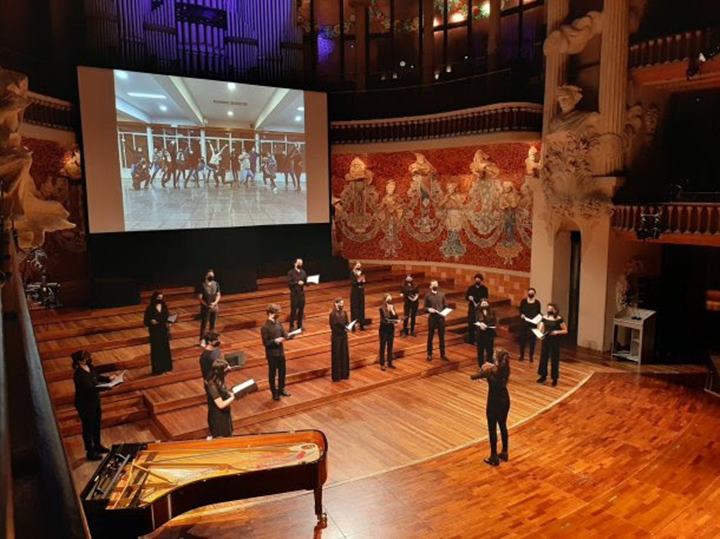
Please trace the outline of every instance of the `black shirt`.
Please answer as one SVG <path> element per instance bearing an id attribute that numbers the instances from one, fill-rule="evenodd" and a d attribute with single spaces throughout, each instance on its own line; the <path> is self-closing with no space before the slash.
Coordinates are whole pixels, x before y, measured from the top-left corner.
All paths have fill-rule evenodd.
<path id="1" fill-rule="evenodd" d="M 307 281 L 307 272 L 303 269 L 297 270 L 294 268 L 289 271 L 287 275 L 289 287 L 292 295 L 300 295 L 304 294 L 304 286 Z M 303 285 L 299 284 L 299 280 L 303 282 Z"/>
<path id="2" fill-rule="evenodd" d="M 199 360 L 201 371 L 202 376 L 205 381 L 210 374 L 214 360 L 221 358 L 221 352 L 220 348 L 213 348 L 211 349 L 205 349 L 202 353 Z"/>
<path id="3" fill-rule="evenodd" d="M 96 385 L 99 383 L 106 383 L 110 381 L 109 377 L 97 373 L 94 367 L 90 366 L 89 372 L 81 367 L 77 367 L 74 372 L 75 398 L 75 405 L 77 409 L 98 405 L 100 400 L 99 391 Z"/>
<path id="4" fill-rule="evenodd" d="M 475 304 L 479 304 L 480 300 L 484 298 L 486 299 L 489 298 L 488 288 L 484 285 L 480 285 L 472 284 L 467 290 L 465 298 L 471 297 L 475 300 Z"/>
<path id="5" fill-rule="evenodd" d="M 535 317 L 541 313 L 541 302 L 536 299 L 533 303 L 528 302 L 527 298 L 522 298 L 520 305 L 520 313 L 526 317 L 531 319 Z"/>
<path id="6" fill-rule="evenodd" d="M 394 333 L 394 325 L 393 320 L 397 320 L 399 319 L 396 311 L 393 306 L 393 311 L 391 312 L 387 304 L 379 308 L 380 316 L 380 321 L 379 330 L 382 332 Z"/>
<path id="7" fill-rule="evenodd" d="M 220 287 L 218 282 L 213 280 L 209 282 L 207 281 L 203 281 L 200 288 L 200 295 L 202 296 L 202 300 L 205 304 L 209 305 L 215 302 L 220 291 Z"/>
<path id="8" fill-rule="evenodd" d="M 435 293 L 429 292 L 425 297 L 424 306 L 426 310 L 430 308 L 435 309 L 438 313 L 446 308 L 445 294 L 439 291 Z"/>
<path id="9" fill-rule="evenodd" d="M 283 342 L 277 343 L 276 344 L 275 339 L 281 337 L 288 338 L 287 334 L 280 322 L 273 322 L 268 319 L 261 329 L 261 335 L 267 358 L 268 357 L 283 357 L 284 353 Z"/>
<path id="10" fill-rule="evenodd" d="M 419 299 L 419 288 L 413 283 L 409 283 L 405 282 L 402 288 L 400 293 L 404 298 L 405 302 L 412 302 L 409 298 L 411 296 L 418 296 L 415 300 L 416 303 Z"/>

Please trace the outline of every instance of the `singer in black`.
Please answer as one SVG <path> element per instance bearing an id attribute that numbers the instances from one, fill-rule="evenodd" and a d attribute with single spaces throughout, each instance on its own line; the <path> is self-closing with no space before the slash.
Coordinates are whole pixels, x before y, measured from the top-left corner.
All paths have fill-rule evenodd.
<path id="1" fill-rule="evenodd" d="M 101 454 L 110 451 L 100 442 L 101 420 L 101 406 L 99 390 L 97 384 L 110 382 L 112 378 L 97 373 L 92 364 L 92 355 L 86 351 L 77 351 L 72 354 L 72 364 L 74 371 L 73 379 L 75 388 L 75 406 L 80 417 L 82 428 L 82 436 L 87 459 L 91 461 L 102 460 Z"/>
<path id="2" fill-rule="evenodd" d="M 216 359 L 222 358 L 222 353 L 220 347 L 221 343 L 219 334 L 214 332 L 207 332 L 203 338 L 202 344 L 203 348 L 199 361 L 201 372 L 201 376 L 203 380 L 207 380 L 211 373 L 212 365 Z"/>
<path id="3" fill-rule="evenodd" d="M 172 371 L 172 361 L 170 345 L 170 323 L 168 320 L 169 314 L 167 305 L 164 301 L 162 292 L 156 291 L 151 295 L 150 303 L 145 311 L 144 318 L 144 325 L 148 328 L 150 343 L 150 351 L 152 371 L 152 375 L 157 375 Z"/>
<path id="4" fill-rule="evenodd" d="M 414 284 L 412 275 L 407 275 L 401 291 L 401 295 L 404 299 L 403 310 L 403 333 L 406 337 L 408 334 L 408 324 L 410 335 L 415 336 L 415 326 L 419 303 L 419 290 L 418 286 Z"/>
<path id="5" fill-rule="evenodd" d="M 271 304 L 266 308 L 267 320 L 261 330 L 261 335 L 268 364 L 268 375 L 269 383 L 273 400 L 278 401 L 281 397 L 290 397 L 289 393 L 285 391 L 286 363 L 283 343 L 290 338 L 282 326 L 279 320 L 280 306 L 276 304 Z"/>
<path id="6" fill-rule="evenodd" d="M 560 341 L 563 335 L 568 333 L 567 326 L 556 305 L 552 303 L 548 303 L 547 308 L 547 314 L 538 325 L 538 329 L 545 335 L 542 341 L 541 356 L 538 371 L 539 377 L 537 383 L 543 383 L 546 381 L 548 372 L 548 361 L 551 361 L 551 370 L 552 386 L 556 386 L 559 378 L 560 346 Z"/>
<path id="7" fill-rule="evenodd" d="M 288 284 L 290 291 L 290 300 L 291 304 L 290 308 L 289 325 L 290 332 L 294 329 L 295 324 L 297 324 L 297 329 L 302 329 L 305 300 L 304 286 L 307 280 L 307 274 L 303 267 L 303 259 L 297 258 L 292 269 L 287 273 Z"/>
<path id="8" fill-rule="evenodd" d="M 335 298 L 334 305 L 329 317 L 329 323 L 331 330 L 331 348 L 332 380 L 335 382 L 349 378 L 349 350 L 347 330 L 347 326 L 349 323 L 347 312 L 343 310 L 344 302 L 341 298 Z"/>
<path id="9" fill-rule="evenodd" d="M 221 296 L 219 283 L 215 280 L 214 271 L 210 268 L 206 273 L 205 277 L 200 286 L 198 297 L 201 308 L 200 313 L 201 322 L 200 335 L 201 341 L 205 333 L 207 328 L 210 332 L 214 331 L 218 313 L 219 303 Z"/>
<path id="10" fill-rule="evenodd" d="M 470 376 L 474 380 L 485 378 L 488 383 L 488 394 L 486 408 L 486 415 L 488 425 L 491 455 L 483 461 L 492 466 L 498 466 L 501 460 L 507 462 L 509 445 L 508 438 L 507 419 L 510 407 L 510 399 L 507 387 L 510 373 L 509 354 L 505 349 L 498 349 L 494 363 L 486 363 L 479 372 Z M 502 448 L 501 453 L 497 453 L 497 430 L 498 426 L 501 432 Z"/>
<path id="11" fill-rule="evenodd" d="M 208 410 L 208 423 L 210 434 L 212 438 L 232 436 L 233 428 L 231 412 L 230 406 L 235 399 L 234 395 L 225 385 L 225 374 L 230 365 L 223 359 L 216 359 L 212 365 L 209 377 L 205 382 Z"/>
<path id="12" fill-rule="evenodd" d="M 385 294 L 383 305 L 379 309 L 380 318 L 379 331 L 380 350 L 379 353 L 379 360 L 382 371 L 386 370 L 385 363 L 387 353 L 387 366 L 392 369 L 396 368 L 393 363 L 393 350 L 395 325 L 399 320 L 397 313 L 392 302 L 392 296 L 389 294 Z"/>
<path id="13" fill-rule="evenodd" d="M 541 313 L 541 303 L 536 297 L 536 292 L 534 288 L 529 288 L 526 293 L 526 297 L 521 300 L 520 305 L 521 322 L 519 330 L 520 355 L 519 360 L 524 361 L 526 345 L 529 347 L 529 361 L 533 363 L 536 342 L 537 338 L 531 329 L 536 328 L 536 324 L 529 321 Z"/>
<path id="14" fill-rule="evenodd" d="M 476 320 L 476 312 L 481 300 L 489 298 L 488 288 L 484 284 L 484 278 L 482 274 L 479 273 L 474 276 L 474 283 L 466 290 L 466 299 L 468 303 L 467 317 L 468 333 L 467 342 L 473 344 L 476 340 L 476 335 L 477 327 L 475 324 Z"/>
<path id="15" fill-rule="evenodd" d="M 448 361 L 445 352 L 445 317 L 439 313 L 447 307 L 444 293 L 439 291 L 439 285 L 437 279 L 430 282 L 430 292 L 425 296 L 424 307 L 428 313 L 429 318 L 428 323 L 427 356 L 427 361 L 432 361 L 433 349 L 433 340 L 436 330 L 439 338 L 439 347 L 442 361 Z"/>
<path id="16" fill-rule="evenodd" d="M 351 295 L 350 299 L 351 309 L 351 318 L 357 321 L 352 330 L 359 326 L 360 330 L 364 330 L 365 320 L 365 292 L 364 288 L 366 280 L 364 273 L 362 271 L 362 266 L 360 262 L 356 262 L 351 272 L 350 278 L 351 280 Z"/>
<path id="17" fill-rule="evenodd" d="M 495 328 L 497 324 L 496 316 L 487 299 L 484 298 L 480 300 L 476 313 L 476 320 L 479 326 L 475 326 L 477 330 L 476 334 L 477 344 L 477 358 L 478 366 L 482 367 L 483 363 L 488 362 L 492 362 L 494 346 L 494 341 L 496 334 Z"/>

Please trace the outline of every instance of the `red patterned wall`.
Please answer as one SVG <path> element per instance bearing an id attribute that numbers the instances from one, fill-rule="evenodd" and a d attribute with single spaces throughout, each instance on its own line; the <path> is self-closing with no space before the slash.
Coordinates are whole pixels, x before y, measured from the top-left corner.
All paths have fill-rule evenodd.
<path id="1" fill-rule="evenodd" d="M 338 248 L 346 258 L 447 262 L 521 271 L 530 271 L 531 217 L 531 194 L 526 179 L 526 162 L 531 143 L 500 143 L 484 145 L 412 151 L 334 154 L 332 158 L 332 189 L 335 212 L 334 237 Z M 395 186 L 394 194 L 387 186 L 393 179 Z M 424 161 L 417 158 L 417 153 L 424 155 Z"/>

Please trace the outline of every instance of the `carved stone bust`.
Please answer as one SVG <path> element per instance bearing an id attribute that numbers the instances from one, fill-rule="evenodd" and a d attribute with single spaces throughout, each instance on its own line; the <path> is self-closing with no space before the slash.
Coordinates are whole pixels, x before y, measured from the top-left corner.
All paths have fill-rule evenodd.
<path id="1" fill-rule="evenodd" d="M 557 91 L 557 98 L 560 111 L 551 121 L 549 125 L 549 132 L 554 133 L 562 131 L 570 131 L 578 135 L 591 135 L 597 132 L 600 115 L 596 112 L 581 111 L 576 109 L 577 105 L 583 97 L 583 89 L 574 85 L 561 85 Z"/>

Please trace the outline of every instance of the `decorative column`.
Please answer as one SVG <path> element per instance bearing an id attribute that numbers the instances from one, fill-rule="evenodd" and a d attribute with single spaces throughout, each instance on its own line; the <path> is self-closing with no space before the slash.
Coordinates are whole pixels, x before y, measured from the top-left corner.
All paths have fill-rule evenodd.
<path id="1" fill-rule="evenodd" d="M 603 154 L 599 172 L 604 175 L 610 175 L 623 171 L 623 154 L 621 142 L 625 123 L 628 61 L 629 18 L 630 0 L 604 0 L 603 23 L 599 80 L 599 110 L 601 117 L 601 132 L 612 138 L 611 150 Z"/>
<path id="2" fill-rule="evenodd" d="M 355 64 L 356 68 L 355 73 L 355 83 L 357 91 L 366 89 L 367 59 L 368 9 L 371 0 L 350 0 L 350 6 L 353 8 L 355 17 L 355 58 L 356 56 Z"/>
<path id="3" fill-rule="evenodd" d="M 434 61 L 434 9 L 433 0 L 422 0 L 422 80 L 424 84 L 431 84 L 434 79 L 435 62 Z"/>
<path id="4" fill-rule="evenodd" d="M 553 51 L 549 52 L 545 49 L 546 59 L 544 97 L 543 122 L 543 136 L 547 134 L 547 129 L 557 110 L 557 88 L 565 83 L 567 68 L 567 54 Z M 546 3 L 546 13 L 547 35 L 549 35 L 560 27 L 567 17 L 569 13 L 569 0 L 548 0 Z"/>
<path id="5" fill-rule="evenodd" d="M 153 162 L 154 145 L 152 129 L 149 125 L 146 128 L 147 146 L 148 162 L 152 164 Z"/>
<path id="6" fill-rule="evenodd" d="M 499 68 L 501 61 L 501 0 L 490 0 L 489 32 L 488 37 L 488 67 L 491 71 Z"/>

